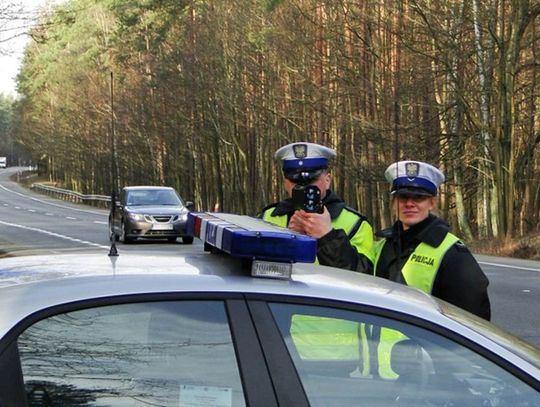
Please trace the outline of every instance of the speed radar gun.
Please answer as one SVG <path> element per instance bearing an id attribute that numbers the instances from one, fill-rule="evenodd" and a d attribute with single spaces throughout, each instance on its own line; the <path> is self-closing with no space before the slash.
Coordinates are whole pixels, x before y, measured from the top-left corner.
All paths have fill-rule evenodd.
<path id="1" fill-rule="evenodd" d="M 319 188 L 314 185 L 303 185 L 297 184 L 292 191 L 292 199 L 294 207 L 298 210 L 301 209 L 307 212 L 318 213 L 322 213 L 324 209 L 320 198 L 321 196 L 321 192 Z"/>

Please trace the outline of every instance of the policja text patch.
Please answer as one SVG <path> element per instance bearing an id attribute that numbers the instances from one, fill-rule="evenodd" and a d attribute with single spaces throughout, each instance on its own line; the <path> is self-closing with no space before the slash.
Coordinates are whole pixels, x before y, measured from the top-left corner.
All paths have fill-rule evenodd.
<path id="1" fill-rule="evenodd" d="M 435 259 L 432 257 L 417 255 L 413 253 L 410 259 L 412 261 L 416 263 L 419 263 L 424 264 L 429 266 L 433 266 L 434 264 Z"/>

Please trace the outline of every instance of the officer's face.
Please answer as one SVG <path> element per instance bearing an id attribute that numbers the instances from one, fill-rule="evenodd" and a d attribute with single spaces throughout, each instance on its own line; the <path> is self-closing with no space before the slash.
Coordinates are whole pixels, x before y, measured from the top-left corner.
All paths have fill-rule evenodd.
<path id="1" fill-rule="evenodd" d="M 318 187 L 321 192 L 321 200 L 325 198 L 326 192 L 330 187 L 331 183 L 331 175 L 327 172 L 323 172 L 318 178 L 309 183 L 309 185 L 313 185 Z M 286 191 L 289 198 L 292 197 L 292 192 L 293 188 L 298 184 L 284 177 L 284 186 Z"/>
<path id="2" fill-rule="evenodd" d="M 434 208 L 435 202 L 435 197 L 410 194 L 405 195 L 401 195 L 394 197 L 393 201 L 394 209 L 397 211 L 399 219 L 402 223 L 404 231 L 406 230 L 422 221 L 428 217 L 430 212 Z"/>

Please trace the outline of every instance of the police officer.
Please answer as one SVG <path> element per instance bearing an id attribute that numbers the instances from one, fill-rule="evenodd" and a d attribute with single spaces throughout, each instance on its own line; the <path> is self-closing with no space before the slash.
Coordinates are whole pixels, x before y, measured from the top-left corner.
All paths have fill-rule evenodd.
<path id="1" fill-rule="evenodd" d="M 373 229 L 364 216 L 353 209 L 349 208 L 341 198 L 330 189 L 331 181 L 331 175 L 328 170 L 329 161 L 337 155 L 333 149 L 318 144 L 303 142 L 297 142 L 282 147 L 276 151 L 275 158 L 281 162 L 284 176 L 284 185 L 288 196 L 285 200 L 269 205 L 263 209 L 261 217 L 265 220 L 272 223 L 316 238 L 318 242 L 317 259 L 320 264 L 358 271 L 371 273 L 373 246 Z M 314 190 L 319 193 L 322 204 L 319 210 L 313 211 L 298 207 L 297 201 L 292 196 L 299 192 L 301 197 L 308 187 L 318 187 Z M 312 188 L 309 192 L 314 193 Z"/>
<path id="2" fill-rule="evenodd" d="M 317 260 L 320 264 L 367 273 L 372 273 L 373 231 L 366 218 L 356 211 L 346 206 L 345 202 L 330 189 L 331 175 L 328 170 L 330 161 L 337 155 L 333 149 L 317 144 L 305 142 L 298 142 L 283 146 L 275 152 L 275 158 L 281 162 L 284 178 L 284 186 L 287 193 L 287 198 L 277 203 L 272 204 L 263 209 L 261 217 L 268 222 L 317 238 Z M 291 321 L 291 333 L 292 339 L 301 358 L 309 360 L 339 360 L 361 364 L 360 360 L 364 361 L 358 370 L 366 371 L 368 359 L 362 355 L 367 352 L 362 336 L 364 327 L 357 323 L 305 315 L 295 315 Z M 309 194 L 319 197 L 322 205 L 316 205 L 317 200 L 310 201 Z"/>
<path id="3" fill-rule="evenodd" d="M 450 233 L 448 224 L 429 212 L 435 207 L 438 187 L 445 179 L 443 173 L 432 165 L 417 161 L 400 161 L 389 166 L 384 174 L 386 179 L 391 185 L 392 203 L 399 219 L 392 227 L 376 233 L 382 240 L 376 244 L 374 254 L 374 275 L 415 287 L 488 320 L 491 314 L 487 289 L 489 282 L 475 259 L 458 237 Z"/>

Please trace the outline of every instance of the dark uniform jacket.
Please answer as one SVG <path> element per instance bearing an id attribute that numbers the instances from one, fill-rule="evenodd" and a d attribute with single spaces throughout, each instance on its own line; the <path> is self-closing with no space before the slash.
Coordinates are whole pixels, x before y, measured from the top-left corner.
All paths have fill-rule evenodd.
<path id="1" fill-rule="evenodd" d="M 479 265 L 465 245 L 458 241 L 445 254 L 435 277 L 431 294 L 481 317 L 489 321 L 491 314 L 487 289 L 489 282 Z M 422 242 L 437 248 L 449 231 L 449 226 L 439 218 L 431 214 L 425 220 L 405 231 L 402 230 L 401 222 L 396 222 L 393 227 L 377 232 L 375 236 L 387 239 L 376 265 L 375 275 L 405 284 L 401 269 L 416 247 Z"/>
<path id="2" fill-rule="evenodd" d="M 346 210 L 352 212 L 358 216 L 357 223 L 348 236 L 343 229 L 334 229 L 318 240 L 317 251 L 317 258 L 320 264 L 330 266 L 368 273 L 372 273 L 372 263 L 370 259 L 363 254 L 359 253 L 355 247 L 350 242 L 349 235 L 354 236 L 361 227 L 363 222 L 367 223 L 367 219 L 362 215 L 356 211 L 346 206 L 345 202 L 336 194 L 330 190 L 328 190 L 325 197 L 322 202 L 329 212 L 332 220 L 336 219 L 340 215 L 341 211 Z M 274 208 L 270 216 L 287 216 L 287 225 L 295 210 L 291 198 L 289 198 L 279 202 L 269 205 L 262 210 L 260 217 L 267 211 Z M 372 243 L 372 229 L 370 225 L 365 231 L 369 230 L 369 242 Z"/>

